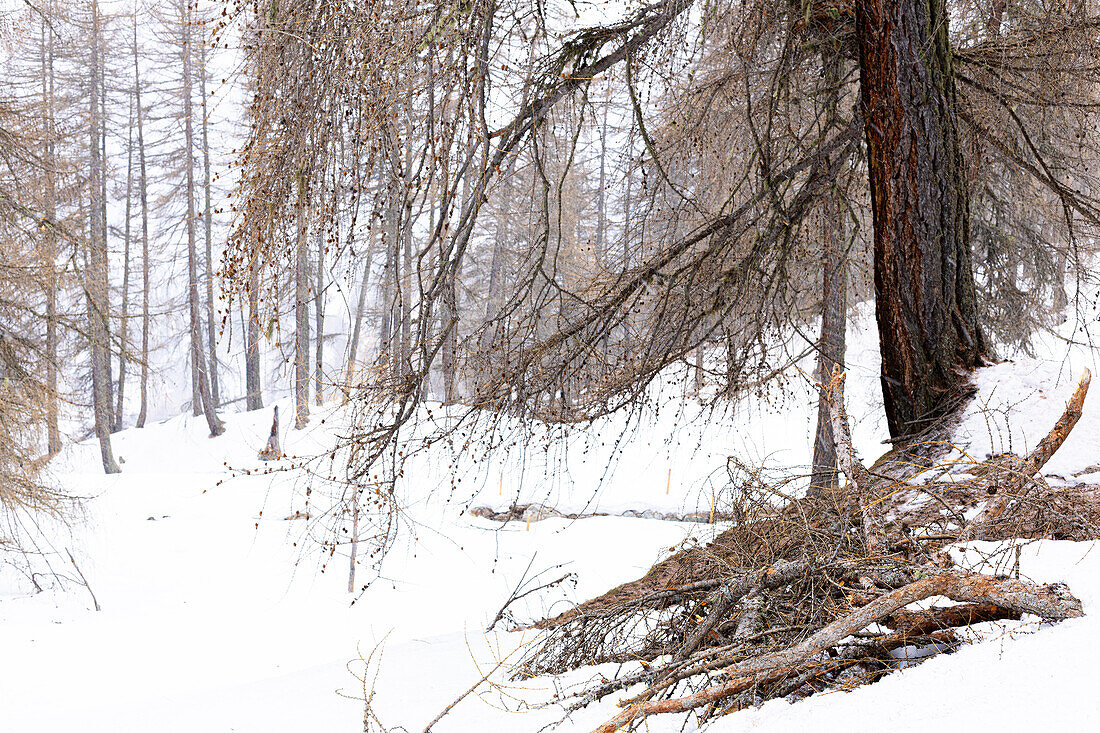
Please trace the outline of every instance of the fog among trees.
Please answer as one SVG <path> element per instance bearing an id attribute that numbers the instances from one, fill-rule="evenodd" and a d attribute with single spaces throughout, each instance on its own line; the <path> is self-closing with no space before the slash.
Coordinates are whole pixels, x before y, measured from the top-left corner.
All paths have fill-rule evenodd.
<path id="1" fill-rule="evenodd" d="M 577 710 L 638 683 L 644 686 L 599 731 L 619 730 L 666 712 L 712 716 L 771 698 L 807 695 L 856 668 L 877 679 L 876 661 L 912 638 L 877 636 L 875 651 L 844 640 L 876 622 L 935 643 L 944 629 L 1028 612 L 1053 621 L 1082 614 L 1076 596 L 1002 577 L 987 588 L 940 553 L 946 542 L 1034 537 L 1095 540 L 1092 504 L 1067 506 L 1032 483 L 1082 415 L 1088 371 L 1046 439 L 972 461 L 973 495 L 935 494 L 954 524 L 913 511 L 920 471 L 937 462 L 977 391 L 975 371 L 1049 349 L 1055 333 L 1069 348 L 1093 341 L 1100 221 L 1100 10 L 1087 0 L 852 0 L 612 3 L 378 0 L 11 0 L 0 4 L 4 81 L 0 102 L 0 428 L 0 492 L 10 545 L 24 550 L 39 518 L 70 520 L 82 503 L 52 476 L 59 455 L 93 440 L 103 474 L 127 473 L 115 437 L 186 413 L 202 421 L 213 447 L 236 415 L 285 406 L 255 444 L 266 473 L 296 472 L 310 545 L 346 570 L 351 597 L 366 593 L 407 521 L 403 482 L 442 445 L 464 457 L 535 446 L 534 434 L 578 435 L 619 416 L 642 422 L 673 403 L 728 417 L 753 400 L 782 401 L 810 384 L 810 462 L 779 483 L 738 457 L 716 467 L 772 496 L 738 504 L 705 559 L 677 552 L 641 579 L 532 623 L 545 633 L 516 674 L 553 675 L 590 664 L 640 659 L 647 665 L 575 692 Z M 866 467 L 855 453 L 844 392 L 855 313 L 873 313 L 887 455 Z M 908 617 L 905 606 L 935 595 L 973 606 L 973 617 Z M 329 443 L 284 456 L 280 436 L 307 436 L 335 414 L 345 421 Z M 503 522 L 531 515 L 516 503 L 485 514 Z M 430 501 L 454 501 L 459 469 Z M 754 638 L 766 608 L 779 632 Z M 835 587 L 863 600 L 833 609 Z"/>

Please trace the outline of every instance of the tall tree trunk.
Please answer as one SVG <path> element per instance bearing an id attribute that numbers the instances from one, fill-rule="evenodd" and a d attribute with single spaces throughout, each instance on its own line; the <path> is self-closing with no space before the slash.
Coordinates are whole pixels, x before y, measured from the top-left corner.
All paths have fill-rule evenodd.
<path id="1" fill-rule="evenodd" d="M 357 364 L 357 355 L 365 306 L 371 264 L 370 253 L 368 252 L 359 289 L 353 328 L 350 341 L 345 383 L 345 395 L 349 395 L 349 389 L 352 384 Z"/>
<path id="2" fill-rule="evenodd" d="M 128 125 L 127 154 L 127 178 L 125 200 L 124 247 L 122 298 L 119 332 L 119 369 L 118 388 L 116 398 L 116 407 L 112 429 L 116 432 L 122 429 L 123 418 L 126 364 L 130 349 L 129 330 L 130 319 L 129 310 L 129 292 L 131 264 L 131 228 L 133 177 L 133 132 L 134 118 L 133 99 L 131 98 Z"/>
<path id="3" fill-rule="evenodd" d="M 452 404 L 457 401 L 457 338 L 458 316 L 455 269 L 449 266 L 443 290 L 442 326 L 444 330 L 444 341 L 442 349 L 442 367 L 444 387 L 444 404 Z"/>
<path id="4" fill-rule="evenodd" d="M 203 37 L 199 44 L 199 91 L 202 101 L 200 106 L 201 114 L 201 139 L 203 163 L 204 211 L 203 215 L 205 244 L 205 285 L 207 340 L 209 355 L 209 377 L 211 397 L 215 406 L 221 403 L 219 387 L 216 326 L 213 295 L 214 271 L 212 248 L 212 188 L 208 120 L 206 77 L 206 41 Z M 205 33 L 205 20 L 200 25 L 200 33 Z"/>
<path id="5" fill-rule="evenodd" d="M 401 381 L 404 382 L 410 371 L 410 342 L 411 330 L 413 267 L 412 256 L 412 230 L 413 206 L 410 176 L 413 166 L 413 148 L 410 136 L 413 129 L 413 124 L 406 111 L 406 135 L 404 141 L 404 159 L 401 178 L 402 208 L 400 231 L 401 250 L 399 254 L 400 264 L 397 290 L 400 301 L 400 342 L 398 364 Z"/>
<path id="6" fill-rule="evenodd" d="M 56 263 L 58 251 L 58 239 L 56 230 L 53 226 L 45 227 L 42 260 L 45 276 L 46 342 L 46 365 L 47 407 L 46 414 L 48 455 L 58 454 L 62 447 L 59 426 L 57 295 L 58 283 Z M 42 89 L 44 113 L 43 118 L 45 150 L 45 212 L 49 222 L 55 222 L 57 210 L 55 116 L 55 85 L 53 31 L 44 20 L 41 26 Z"/>
<path id="7" fill-rule="evenodd" d="M 882 388 L 890 434 L 895 437 L 914 435 L 958 404 L 967 391 L 968 371 L 982 363 L 987 348 L 979 326 L 969 238 L 967 182 L 956 128 L 954 83 L 945 0 L 858 0 L 855 6 L 874 231 L 874 271 L 877 317 L 882 350 Z"/>
<path id="8" fill-rule="evenodd" d="M 307 186 L 308 182 L 304 171 L 298 171 L 298 196 L 296 210 L 297 239 L 295 261 L 295 324 L 295 429 L 302 429 L 309 423 L 309 347 L 310 335 L 309 312 L 309 266 Z"/>
<path id="9" fill-rule="evenodd" d="M 263 408 L 260 374 L 260 356 L 259 267 L 256 253 L 259 247 L 253 249 L 252 260 L 249 265 L 248 306 L 248 320 L 246 332 L 245 374 L 246 388 L 246 410 L 251 411 Z"/>
<path id="10" fill-rule="evenodd" d="M 90 90 L 89 169 L 89 244 L 85 267 L 85 287 L 88 316 L 95 432 L 100 445 L 102 465 L 106 474 L 118 473 L 120 469 L 114 458 L 110 434 L 111 404 L 109 386 L 109 296 L 104 212 L 101 199 L 103 195 L 102 179 L 104 175 L 100 128 L 103 123 L 99 98 L 100 39 L 98 1 L 92 0 L 91 8 L 92 22 Z"/>
<path id="11" fill-rule="evenodd" d="M 485 321 L 491 320 L 499 310 L 503 286 L 503 272 L 504 252 L 509 236 L 512 213 L 510 210 L 513 196 L 514 176 L 516 159 L 513 155 L 504 178 L 502 191 L 500 199 L 502 211 L 497 222 L 493 242 L 486 302 Z M 491 340 L 487 342 L 487 345 L 491 345 Z"/>
<path id="12" fill-rule="evenodd" d="M 136 427 L 144 427 L 147 416 L 149 361 L 150 294 L 149 229 L 149 212 L 147 190 L 147 173 L 143 129 L 143 121 L 144 113 L 141 101 L 141 85 L 137 36 L 137 14 L 135 10 L 133 22 L 132 48 L 134 61 L 134 74 L 139 170 L 140 174 L 139 194 L 142 220 L 142 332 L 140 394 L 140 406 Z"/>
<path id="13" fill-rule="evenodd" d="M 608 87 L 608 98 L 604 101 L 603 116 L 600 133 L 599 187 L 597 194 L 597 225 L 594 252 L 599 272 L 605 272 L 608 264 L 607 249 L 607 197 L 606 193 L 607 181 L 606 161 L 607 157 L 608 116 L 611 101 L 611 88 Z M 610 334 L 606 329 L 600 339 L 602 358 L 599 368 L 602 376 L 609 367 L 610 345 Z M 696 369 L 696 393 L 698 394 L 702 379 L 701 371 Z M 702 355 L 700 346 L 699 362 L 701 366 Z"/>
<path id="14" fill-rule="evenodd" d="M 402 228 L 402 275 L 399 281 L 399 289 L 401 304 L 400 312 L 401 318 L 400 373 L 403 380 L 408 376 L 411 368 L 410 360 L 411 356 L 410 340 L 411 336 L 412 296 L 412 284 L 414 280 L 412 250 L 412 204 L 409 188 L 405 186 L 405 215 Z"/>
<path id="15" fill-rule="evenodd" d="M 108 163 L 106 141 L 108 124 L 106 74 L 106 45 L 105 40 L 99 51 L 98 83 L 100 88 L 99 105 L 99 138 L 101 169 L 99 180 L 101 191 L 99 202 L 101 210 L 103 252 L 109 253 L 109 227 L 107 214 L 108 202 Z M 106 397 L 108 410 L 111 411 L 114 399 L 114 384 L 112 363 L 110 357 L 111 338 L 110 333 L 110 312 L 107 308 L 107 337 L 106 346 L 108 350 L 106 366 Z M 110 261 L 107 253 L 104 265 L 104 278 L 109 300 L 110 286 Z M 111 417 L 109 429 L 114 432 L 113 412 L 108 413 Z"/>
<path id="16" fill-rule="evenodd" d="M 822 316 L 815 380 L 819 387 L 817 424 L 815 434 L 810 485 L 808 495 L 817 497 L 839 485 L 837 450 L 832 428 L 831 414 L 826 390 L 835 368 L 843 367 L 844 361 L 847 301 L 846 282 L 846 257 L 847 241 L 844 235 L 844 211 L 837 186 L 827 193 L 822 205 Z M 825 107 L 824 111 L 825 127 L 834 129 L 839 126 L 839 92 L 844 61 L 837 52 L 830 50 L 822 53 L 822 61 Z"/>
<path id="17" fill-rule="evenodd" d="M 458 322 L 459 318 L 457 292 L 458 267 L 456 262 L 452 261 L 445 264 L 444 280 L 442 293 L 441 326 L 443 330 L 443 340 L 441 355 L 444 393 L 443 404 L 454 404 L 458 398 Z M 468 173 L 463 180 L 463 195 L 462 199 L 464 208 L 471 205 L 473 190 L 472 178 Z"/>
<path id="18" fill-rule="evenodd" d="M 391 181 L 388 187 L 388 195 L 386 204 L 385 225 L 382 237 L 382 245 L 385 256 L 383 268 L 383 275 L 379 346 L 380 355 L 388 367 L 386 371 L 391 372 L 393 368 L 393 347 L 395 292 L 395 252 L 398 227 L 397 218 L 397 190 L 395 182 Z"/>
<path id="19" fill-rule="evenodd" d="M 314 301 L 315 333 L 314 378 L 315 402 L 318 406 L 323 405 L 323 376 L 324 296 L 325 239 L 324 228 L 319 226 L 317 232 L 317 252 Z"/>
<path id="20" fill-rule="evenodd" d="M 182 44 L 185 153 L 186 197 L 186 228 L 188 252 L 188 296 L 190 315 L 191 355 L 199 400 L 212 437 L 219 435 L 225 430 L 216 414 L 215 405 L 211 394 L 201 328 L 200 305 L 198 282 L 198 260 L 195 219 L 195 202 L 193 113 L 192 94 L 193 71 L 192 67 L 191 4 L 185 3 L 183 9 Z"/>
<path id="21" fill-rule="evenodd" d="M 607 183 L 606 166 L 608 112 L 610 105 L 610 97 L 604 102 L 603 117 L 600 132 L 600 146 L 599 171 L 597 197 L 597 217 L 594 250 L 595 257 L 598 264 L 602 266 L 605 258 L 607 221 L 606 208 L 606 187 Z"/>
<path id="22" fill-rule="evenodd" d="M 819 385 L 818 410 L 810 486 L 811 495 L 818 494 L 838 486 L 837 458 L 829 408 L 824 386 L 828 384 L 835 367 L 844 365 L 847 299 L 846 294 L 846 274 L 845 241 L 843 233 L 843 210 L 835 195 L 830 193 L 825 201 L 823 256 L 823 289 L 821 333 L 818 344 L 818 360 L 815 378 Z"/>

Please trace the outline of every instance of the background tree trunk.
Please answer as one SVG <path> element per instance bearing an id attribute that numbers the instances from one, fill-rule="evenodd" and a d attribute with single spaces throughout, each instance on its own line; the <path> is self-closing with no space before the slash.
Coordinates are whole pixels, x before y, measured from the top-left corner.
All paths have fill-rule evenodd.
<path id="1" fill-rule="evenodd" d="M 193 153 L 194 147 L 193 125 L 192 84 L 193 80 L 191 22 L 190 5 L 184 4 L 182 16 L 182 44 L 185 153 L 186 199 L 186 230 L 188 251 L 189 305 L 190 315 L 191 355 L 195 380 L 192 391 L 197 391 L 200 403 L 194 406 L 204 414 L 212 436 L 220 435 L 224 430 L 217 416 L 214 402 L 211 394 L 202 337 L 198 283 L 198 258 L 195 225 L 195 190 Z"/>
<path id="2" fill-rule="evenodd" d="M 822 320 L 817 367 L 815 378 L 820 386 L 810 488 L 810 493 L 815 494 L 836 487 L 838 483 L 836 448 L 831 425 L 829 406 L 824 391 L 836 366 L 843 368 L 844 360 L 847 302 L 846 291 L 847 274 L 843 225 L 843 210 L 835 195 L 829 195 L 825 202 Z"/>
<path id="3" fill-rule="evenodd" d="M 396 259 L 395 255 L 397 232 L 397 192 L 396 183 L 391 180 L 387 187 L 387 198 L 384 230 L 382 236 L 382 244 L 385 255 L 383 274 L 379 345 L 380 355 L 388 365 L 387 373 L 391 373 L 393 366 L 392 340 L 394 329 L 395 295 L 395 277 Z"/>
<path id="4" fill-rule="evenodd" d="M 246 386 L 246 410 L 251 411 L 263 408 L 260 374 L 260 348 L 259 275 L 258 264 L 254 253 L 252 261 L 249 266 L 249 282 L 247 294 L 248 302 L 248 319 L 246 331 L 245 376 Z"/>
<path id="5" fill-rule="evenodd" d="M 58 238 L 56 228 L 50 226 L 45 228 L 42 257 L 45 276 L 46 340 L 46 369 L 47 403 L 46 414 L 48 455 L 58 454 L 62 446 L 59 428 L 58 353 L 59 347 L 57 301 L 58 281 L 56 263 L 58 251 Z M 45 151 L 44 161 L 45 165 L 46 215 L 50 222 L 56 222 L 57 210 L 55 105 L 54 34 L 44 20 L 41 26 L 42 87 L 44 115 L 43 119 Z"/>
<path id="6" fill-rule="evenodd" d="M 362 280 L 360 282 L 353 328 L 349 346 L 349 350 L 345 383 L 346 387 L 350 387 L 355 374 L 357 362 L 357 355 L 368 287 L 371 262 L 370 253 L 368 252 L 363 270 Z"/>
<path id="7" fill-rule="evenodd" d="M 106 141 L 109 116 L 107 109 L 106 61 L 107 47 L 105 38 L 101 38 L 102 44 L 98 49 L 97 56 L 99 94 L 98 127 L 100 154 L 100 171 L 98 177 L 100 192 L 99 198 L 102 246 L 105 254 L 103 275 L 106 295 L 105 312 L 107 326 L 105 346 L 107 350 L 105 369 L 106 373 L 105 388 L 110 432 L 114 432 L 113 408 L 114 396 L 114 382 L 111 358 L 110 315 L 109 301 L 110 295 L 109 227 L 107 214 L 109 170 Z M 97 27 L 101 27 L 102 21 L 97 19 Z"/>
<path id="8" fill-rule="evenodd" d="M 131 97 L 127 144 L 127 176 L 125 206 L 122 299 L 119 333 L 119 369 L 118 386 L 112 432 L 122 430 L 124 403 L 126 364 L 130 351 L 129 333 L 130 329 L 129 298 L 131 263 L 131 229 L 133 178 L 133 133 L 134 117 L 133 100 Z"/>
<path id="9" fill-rule="evenodd" d="M 104 192 L 102 181 L 104 175 L 100 129 L 103 124 L 100 101 L 100 35 L 98 3 L 93 0 L 91 7 L 92 20 L 89 98 L 90 121 L 89 140 L 89 245 L 85 265 L 85 286 L 88 315 L 95 433 L 100 445 L 102 463 L 105 473 L 112 474 L 120 471 L 113 455 L 110 433 L 111 412 L 109 363 L 110 359 L 109 306 L 109 292 L 104 211 L 101 200 Z"/>
<path id="10" fill-rule="evenodd" d="M 205 286 L 207 338 L 209 355 L 209 377 L 211 397 L 215 407 L 221 403 L 219 386 L 217 348 L 217 331 L 214 308 L 213 285 L 215 275 L 212 250 L 212 190 L 206 81 L 206 41 L 203 37 L 199 45 L 199 90 L 202 101 L 200 105 L 201 119 L 201 139 L 203 162 L 204 211 L 203 215 L 205 244 Z M 200 33 L 205 33 L 205 20 L 200 26 Z"/>
<path id="11" fill-rule="evenodd" d="M 304 170 L 298 173 L 298 199 L 296 215 L 297 223 L 297 240 L 295 260 L 295 321 L 296 325 L 295 338 L 295 429 L 303 429 L 309 420 L 309 347 L 310 335 L 309 312 L 309 260 L 307 188 L 308 184 Z"/>
<path id="12" fill-rule="evenodd" d="M 315 329 L 314 381 L 315 401 L 318 406 L 323 405 L 323 352 L 324 330 L 324 277 L 325 255 L 325 232 L 322 227 L 318 227 L 317 236 L 317 254 L 315 280 L 314 305 Z"/>
<path id="13" fill-rule="evenodd" d="M 818 405 L 811 478 L 808 495 L 814 496 L 839 486 L 836 445 L 832 427 L 832 418 L 826 390 L 836 367 L 843 367 L 844 361 L 847 302 L 847 239 L 844 232 L 845 212 L 838 185 L 825 194 L 822 206 L 822 317 L 815 379 L 819 387 Z M 824 51 L 821 56 L 823 78 L 826 88 L 824 112 L 826 128 L 839 127 L 839 92 L 844 62 L 836 51 Z"/>
<path id="14" fill-rule="evenodd" d="M 987 350 L 978 320 L 969 241 L 968 190 L 956 127 L 954 83 L 946 7 L 942 0 L 859 0 L 856 4 L 862 103 L 867 144 L 874 233 L 874 273 L 877 317 L 882 349 L 882 388 L 890 434 L 895 437 L 917 434 L 932 420 L 950 410 L 966 392 L 968 371 L 980 364 Z"/>
<path id="15" fill-rule="evenodd" d="M 137 14 L 134 13 L 132 47 L 134 65 L 134 87 L 140 181 L 139 195 L 140 199 L 142 224 L 142 330 L 140 393 L 140 406 L 136 427 L 144 427 L 147 416 L 149 360 L 150 298 L 149 226 L 149 211 L 147 191 L 147 174 L 143 128 L 143 120 L 144 114 L 141 101 L 141 87 L 137 35 Z"/>

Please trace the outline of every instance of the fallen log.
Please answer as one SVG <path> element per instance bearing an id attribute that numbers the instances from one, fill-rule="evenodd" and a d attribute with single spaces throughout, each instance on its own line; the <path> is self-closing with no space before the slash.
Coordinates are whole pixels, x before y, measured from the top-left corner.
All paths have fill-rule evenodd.
<path id="1" fill-rule="evenodd" d="M 939 630 L 973 625 L 979 623 L 1003 620 L 1018 620 L 1021 615 L 1020 611 L 988 603 L 969 603 L 943 608 L 938 608 L 916 611 L 899 610 L 884 618 L 884 624 L 905 637 L 924 636 Z"/>
<path id="2" fill-rule="evenodd" d="M 727 681 L 684 697 L 653 701 L 646 700 L 652 693 L 648 690 L 625 704 L 624 711 L 596 729 L 595 733 L 612 733 L 637 720 L 654 714 L 685 712 L 730 697 L 754 685 L 797 673 L 809 665 L 818 663 L 817 657 L 850 636 L 915 602 L 937 595 L 943 595 L 956 602 L 988 603 L 1017 612 L 1033 613 L 1046 620 L 1059 620 L 1081 616 L 1083 612 L 1080 601 L 1068 593 L 1065 587 L 1057 584 L 1042 586 L 1016 580 L 956 571 L 932 573 L 902 588 L 890 592 L 826 626 L 801 643 L 781 651 L 746 660 L 726 668 Z"/>

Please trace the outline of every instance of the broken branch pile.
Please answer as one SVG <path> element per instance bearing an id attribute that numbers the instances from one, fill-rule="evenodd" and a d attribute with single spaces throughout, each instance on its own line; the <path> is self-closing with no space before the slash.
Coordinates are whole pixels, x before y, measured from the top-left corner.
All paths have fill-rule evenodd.
<path id="1" fill-rule="evenodd" d="M 1086 510 L 1055 517 L 1067 504 L 1037 475 L 1078 421 L 1091 377 L 1086 371 L 1059 421 L 1034 451 L 1023 457 L 1005 454 L 965 465 L 963 478 L 947 470 L 919 446 L 898 447 L 868 470 L 858 459 L 852 445 L 842 398 L 843 375 L 837 370 L 826 390 L 845 486 L 777 502 L 778 489 L 768 485 L 737 507 L 735 524 L 706 546 L 688 548 L 655 565 L 645 576 L 534 625 L 546 635 L 519 671 L 523 675 L 556 674 L 587 665 L 614 663 L 622 665 L 614 677 L 599 676 L 562 699 L 570 711 L 630 688 L 620 713 L 596 730 L 611 733 L 655 714 L 694 712 L 701 721 L 773 698 L 799 699 L 822 689 L 846 688 L 872 681 L 905 663 L 907 656 L 923 657 L 962 644 L 958 628 L 1031 614 L 1049 622 L 1083 615 L 1082 605 L 1062 584 L 1040 585 L 1018 578 L 971 573 L 955 565 L 942 548 L 954 540 L 1045 536 L 1100 537 L 1096 521 Z M 942 596 L 957 604 L 945 607 L 933 603 Z M 925 480 L 932 469 L 941 471 L 933 481 Z"/>

